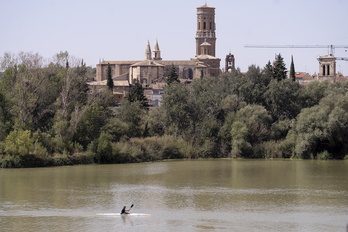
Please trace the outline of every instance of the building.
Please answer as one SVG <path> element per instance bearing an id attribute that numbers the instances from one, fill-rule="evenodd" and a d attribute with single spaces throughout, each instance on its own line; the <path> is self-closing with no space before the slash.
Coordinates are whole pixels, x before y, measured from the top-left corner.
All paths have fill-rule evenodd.
<path id="1" fill-rule="evenodd" d="M 318 58 L 319 64 L 319 73 L 318 78 L 320 81 L 324 81 L 327 80 L 331 82 L 335 82 L 336 72 L 336 58 L 330 55 L 326 56 L 321 56 Z"/>
<path id="2" fill-rule="evenodd" d="M 166 60 L 162 58 L 158 41 L 157 40 L 152 52 L 149 41 L 146 47 L 144 60 L 132 61 L 103 61 L 96 65 L 97 72 L 95 81 L 90 83 L 91 86 L 102 85 L 106 85 L 107 73 L 108 67 L 110 67 L 115 86 L 114 92 L 121 93 L 126 93 L 125 89 L 129 89 L 137 80 L 145 88 L 147 93 L 162 93 L 161 89 L 156 89 L 159 83 L 162 87 L 170 69 L 174 66 L 177 71 L 181 82 L 190 83 L 193 79 L 208 75 L 217 77 L 220 73 L 220 59 L 215 57 L 216 43 L 215 8 L 207 5 L 205 5 L 197 8 L 197 17 L 196 46 L 196 53 L 195 57 L 188 60 Z M 154 97 L 147 95 L 149 100 Z M 156 95 L 156 102 L 160 101 Z M 122 82 L 122 86 L 117 85 Z"/>

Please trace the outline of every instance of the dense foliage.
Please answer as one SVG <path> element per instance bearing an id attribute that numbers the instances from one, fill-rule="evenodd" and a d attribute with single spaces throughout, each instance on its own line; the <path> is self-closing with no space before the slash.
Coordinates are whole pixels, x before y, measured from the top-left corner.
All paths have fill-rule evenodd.
<path id="1" fill-rule="evenodd" d="M 102 92 L 89 93 L 85 78 L 91 70 L 78 62 L 74 62 L 68 53 L 60 52 L 47 66 L 40 55 L 32 53 L 21 53 L 17 55 L 6 54 L 1 58 L 2 71 L 0 78 L 0 167 L 27 167 L 95 163 L 117 163 L 151 161 L 170 158 L 191 158 L 226 157 L 261 158 L 344 159 L 348 153 L 348 83 L 313 82 L 307 85 L 302 85 L 289 79 L 284 79 L 281 73 L 282 65 L 268 64 L 262 69 L 252 65 L 244 75 L 238 70 L 215 77 L 206 77 L 194 80 L 189 87 L 174 81 L 167 85 L 161 106 L 148 109 L 145 104 L 141 85 L 137 83 L 120 107 L 114 107 L 112 93 L 106 88 Z M 281 61 L 281 57 L 276 58 Z"/>

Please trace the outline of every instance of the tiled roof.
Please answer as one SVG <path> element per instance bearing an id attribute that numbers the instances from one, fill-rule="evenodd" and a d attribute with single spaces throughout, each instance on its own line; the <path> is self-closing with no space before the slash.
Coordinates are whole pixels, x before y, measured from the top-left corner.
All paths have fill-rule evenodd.
<path id="1" fill-rule="evenodd" d="M 130 66 L 133 66 L 131 67 L 138 66 L 165 66 L 161 64 L 153 61 L 151 60 L 143 60 L 145 61 L 138 62 Z"/>
<path id="2" fill-rule="evenodd" d="M 135 63 L 139 62 L 141 61 L 104 61 L 99 64 L 107 65 L 108 63 L 112 64 L 121 65 L 131 65 Z"/>

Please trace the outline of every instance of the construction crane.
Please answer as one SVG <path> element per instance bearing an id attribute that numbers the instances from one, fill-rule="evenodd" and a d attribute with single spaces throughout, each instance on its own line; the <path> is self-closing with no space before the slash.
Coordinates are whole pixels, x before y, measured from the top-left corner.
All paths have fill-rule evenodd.
<path id="1" fill-rule="evenodd" d="M 348 49 L 348 45 L 246 45 L 243 47 L 248 48 L 327 48 L 330 56 L 334 56 L 335 49 L 338 48 L 343 48 Z M 346 60 L 345 58 L 344 60 Z"/>
<path id="2" fill-rule="evenodd" d="M 336 60 L 341 60 L 348 61 L 348 57 L 336 57 Z"/>

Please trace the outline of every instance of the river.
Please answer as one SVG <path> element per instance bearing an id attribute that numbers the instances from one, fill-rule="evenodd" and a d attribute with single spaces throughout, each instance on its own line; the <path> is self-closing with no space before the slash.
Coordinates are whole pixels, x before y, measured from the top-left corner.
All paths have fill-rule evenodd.
<path id="1" fill-rule="evenodd" d="M 348 231 L 348 161 L 273 160 L 255 160 L 216 159 L 212 160 L 169 161 L 150 163 L 106 165 L 88 165 L 48 168 L 22 169 L 0 169 L 0 231 L 132 231 L 288 231 Z M 128 207 L 134 205 L 130 212 L 137 213 L 152 214 L 149 216 L 104 216 L 99 213 L 119 213 L 124 205 Z"/>

